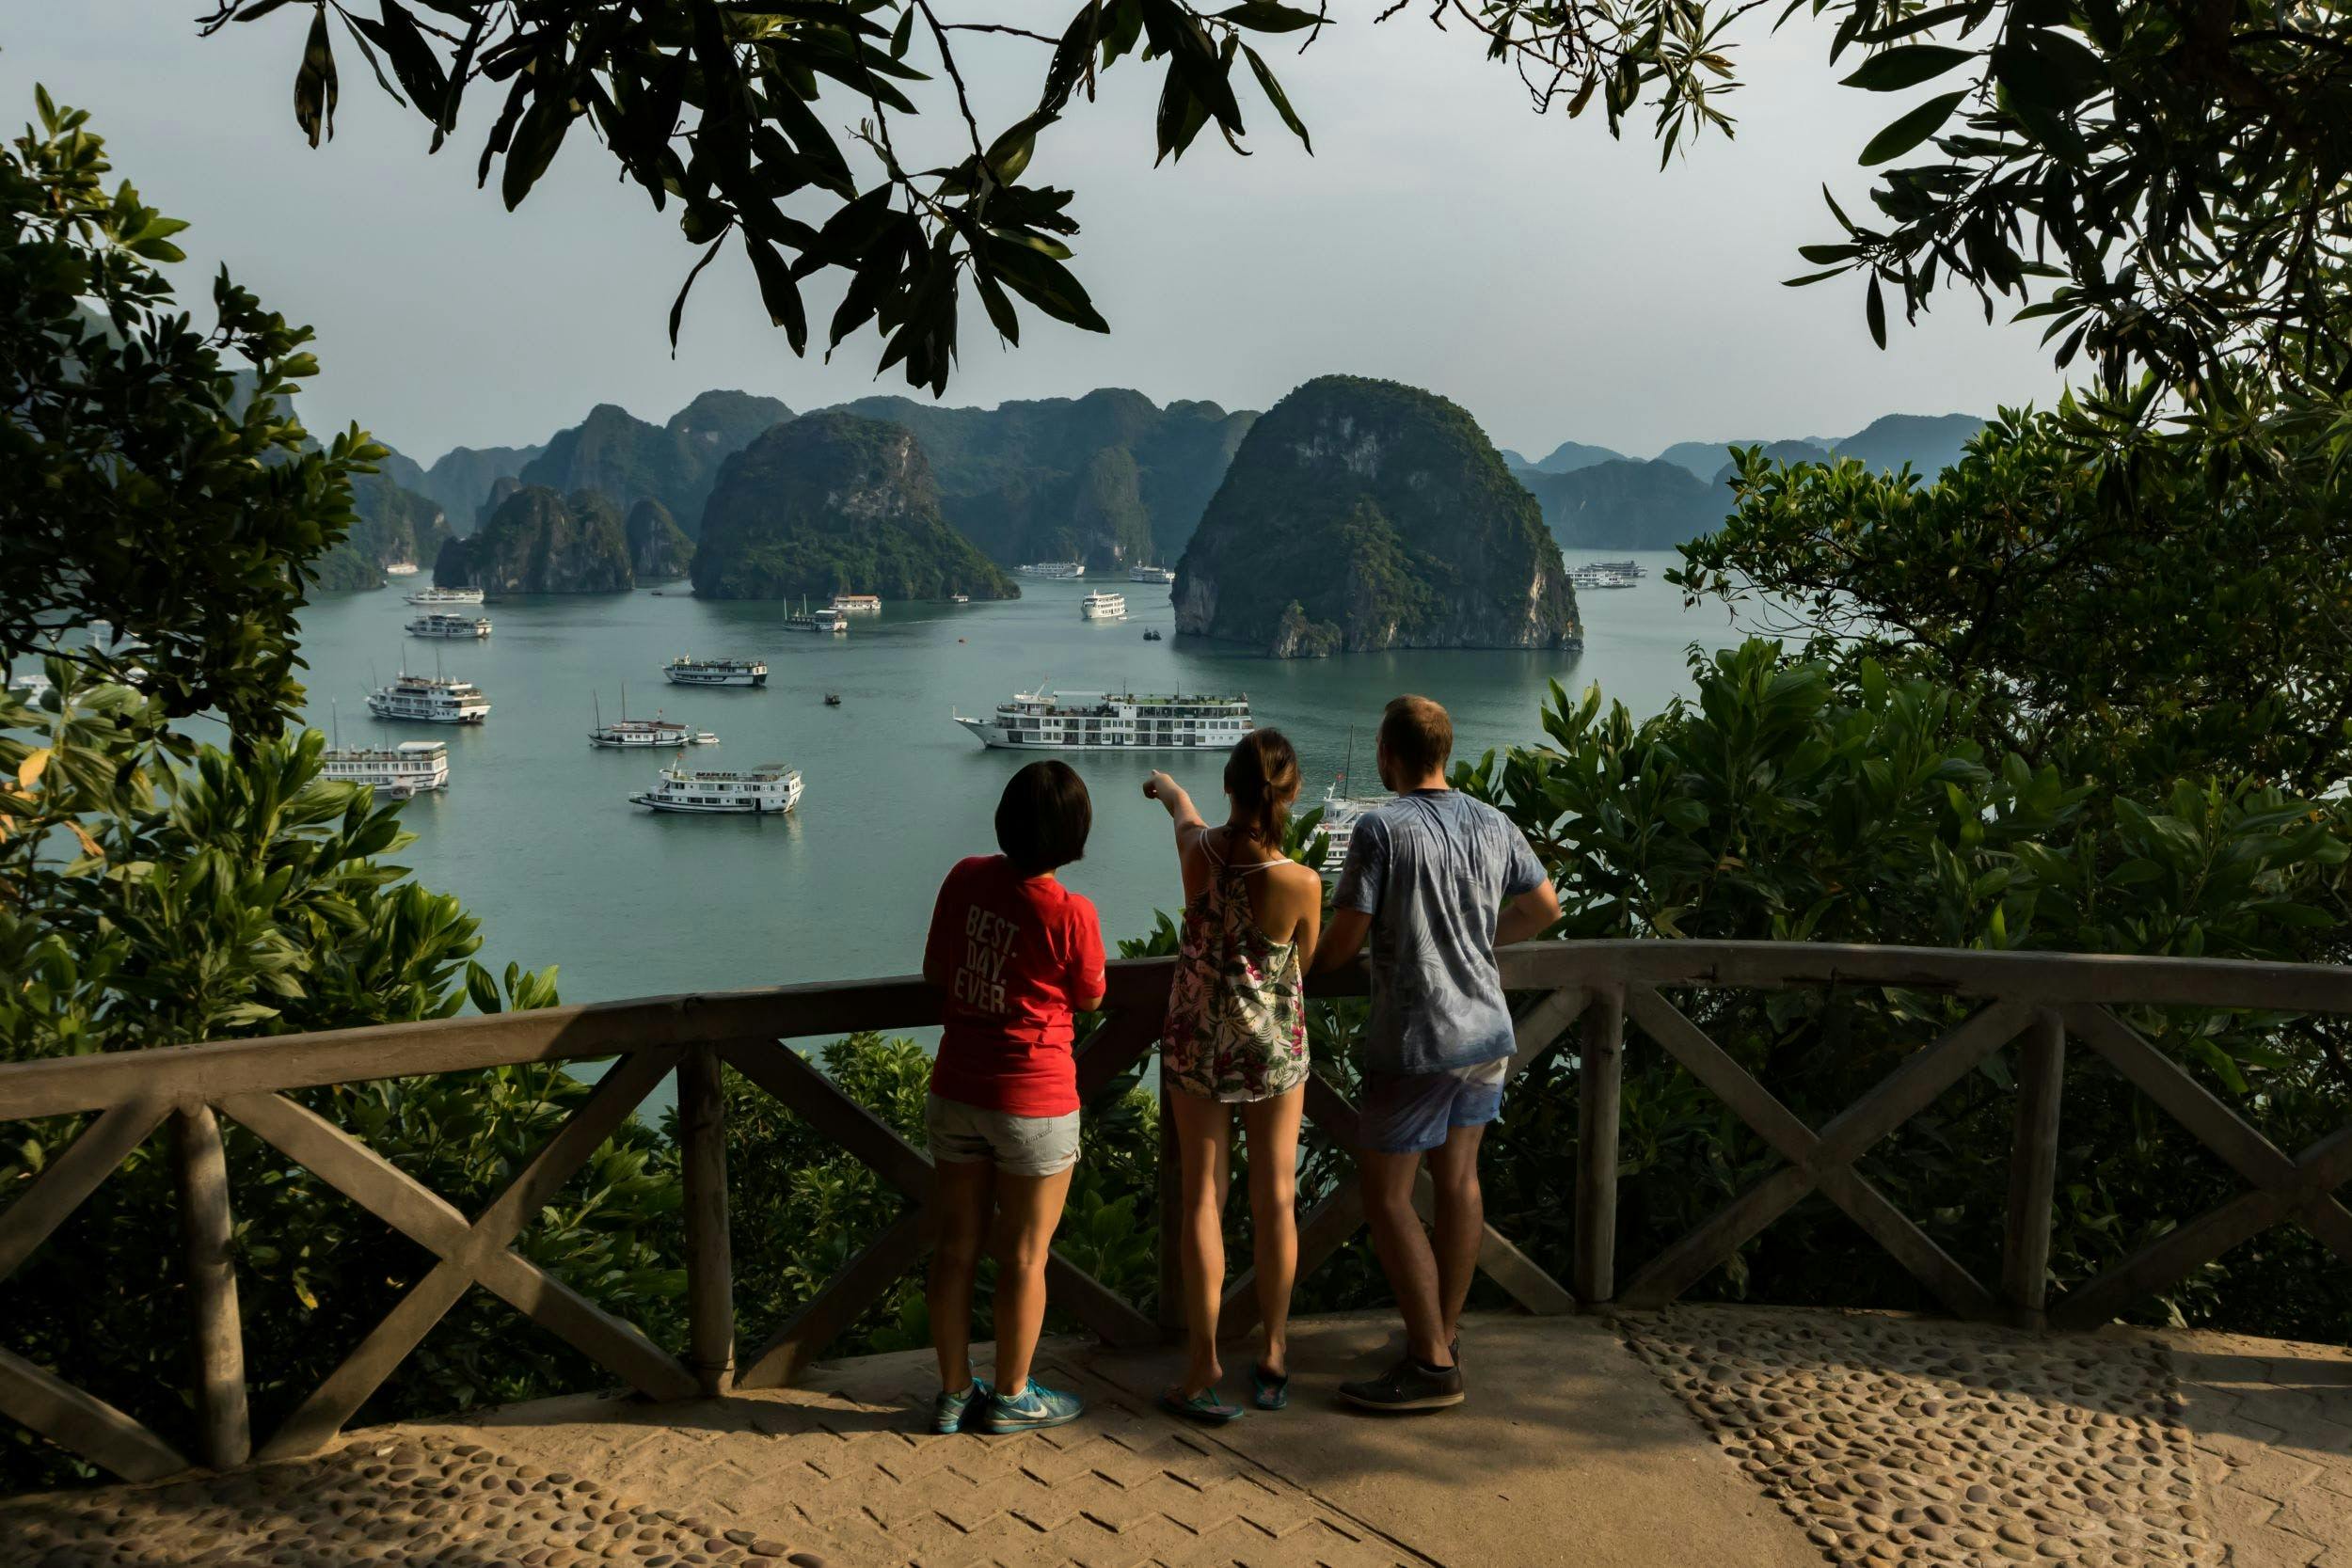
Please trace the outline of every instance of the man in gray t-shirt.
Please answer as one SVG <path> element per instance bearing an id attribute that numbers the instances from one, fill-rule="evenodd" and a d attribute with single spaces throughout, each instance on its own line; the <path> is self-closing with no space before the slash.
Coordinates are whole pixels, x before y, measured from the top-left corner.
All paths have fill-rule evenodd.
<path id="1" fill-rule="evenodd" d="M 1465 1397 L 1454 1347 L 1485 1227 L 1476 1160 L 1485 1127 L 1498 1117 L 1515 1038 L 1494 949 L 1538 935 L 1560 915 L 1556 894 L 1524 837 L 1501 813 L 1447 786 L 1453 726 L 1442 706 L 1424 698 L 1403 696 L 1387 705 L 1376 751 L 1382 779 L 1398 798 L 1359 819 L 1312 968 L 1319 971 L 1347 963 L 1371 937 L 1372 1015 L 1360 1045 L 1364 1085 L 1358 1137 L 1367 1212 L 1376 1250 L 1406 1323 L 1406 1354 L 1381 1377 L 1342 1385 L 1343 1396 L 1369 1409 L 1419 1410 L 1457 1403 Z M 1413 1188 L 1425 1159 L 1436 1191 L 1434 1247 L 1412 1206 Z"/>

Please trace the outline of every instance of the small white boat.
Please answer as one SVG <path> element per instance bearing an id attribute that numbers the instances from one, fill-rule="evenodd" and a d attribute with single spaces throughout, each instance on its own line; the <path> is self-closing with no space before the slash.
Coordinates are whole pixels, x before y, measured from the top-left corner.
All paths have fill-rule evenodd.
<path id="1" fill-rule="evenodd" d="M 967 604 L 971 602 L 970 595 L 959 593 L 948 595 L 948 602 L 955 604 Z"/>
<path id="2" fill-rule="evenodd" d="M 484 617 L 469 617 L 440 612 L 415 617 L 406 623 L 405 629 L 409 635 L 422 638 L 438 639 L 488 638 L 492 633 L 492 621 Z"/>
<path id="3" fill-rule="evenodd" d="M 769 668 L 762 660 L 735 657 L 699 658 L 679 655 L 664 667 L 663 674 L 670 683 L 691 686 L 728 686 L 765 687 Z"/>
<path id="4" fill-rule="evenodd" d="M 34 672 L 18 674 L 11 678 L 8 684 L 8 689 L 22 694 L 29 699 L 37 701 L 41 694 L 51 689 L 52 684 L 44 673 Z"/>
<path id="5" fill-rule="evenodd" d="M 720 743 L 720 737 L 716 733 L 706 730 L 695 731 L 692 736 L 692 743 L 696 745 L 716 745 Z"/>
<path id="6" fill-rule="evenodd" d="M 845 615 L 879 615 L 882 607 L 881 596 L 872 594 L 836 594 L 832 599 L 830 608 Z"/>
<path id="7" fill-rule="evenodd" d="M 1129 578 L 1132 583 L 1168 585 L 1172 584 L 1176 575 L 1172 568 L 1161 565 L 1139 564 L 1130 568 Z"/>
<path id="8" fill-rule="evenodd" d="M 386 564 L 383 569 L 387 575 L 396 577 L 408 577 L 417 575 L 420 569 L 416 563 L 404 562 Z"/>
<path id="9" fill-rule="evenodd" d="M 1026 563 L 1015 567 L 1017 575 L 1030 578 L 1051 579 L 1072 579 L 1082 578 L 1087 575 L 1084 562 L 1073 561 Z"/>
<path id="10" fill-rule="evenodd" d="M 421 589 L 406 596 L 410 605 L 422 608 L 463 605 L 481 605 L 485 600 L 485 591 L 480 588 L 446 588 L 434 586 Z"/>
<path id="11" fill-rule="evenodd" d="M 397 800 L 407 800 L 416 794 L 445 789 L 449 781 L 448 750 L 446 741 L 404 741 L 389 748 L 331 748 L 323 752 L 321 777 L 331 781 L 368 785 Z"/>
<path id="12" fill-rule="evenodd" d="M 630 801 L 655 811 L 691 814 L 771 815 L 790 812 L 802 799 L 803 787 L 800 772 L 778 762 L 741 771 L 691 768 L 676 765 L 662 768 L 657 788 L 629 796 Z"/>
<path id="13" fill-rule="evenodd" d="M 483 723 L 491 708 L 488 700 L 473 683 L 451 677 L 417 675 L 403 672 L 392 685 L 372 691 L 366 700 L 373 715 L 384 720 L 454 724 Z"/>
<path id="14" fill-rule="evenodd" d="M 1123 620 L 1127 614 L 1126 601 L 1123 594 L 1095 590 L 1085 595 L 1080 602 L 1081 619 L 1091 621 Z"/>

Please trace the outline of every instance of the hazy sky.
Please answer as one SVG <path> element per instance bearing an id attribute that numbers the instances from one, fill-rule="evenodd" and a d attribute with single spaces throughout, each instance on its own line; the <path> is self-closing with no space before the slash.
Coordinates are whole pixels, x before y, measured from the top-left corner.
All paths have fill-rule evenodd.
<path id="1" fill-rule="evenodd" d="M 1736 54 L 1751 84 L 1726 101 L 1740 127 L 1664 170 L 1645 133 L 1612 143 L 1599 115 L 1534 117 L 1514 73 L 1486 63 L 1471 39 L 1433 30 L 1420 7 L 1375 27 L 1375 6 L 1342 0 L 1342 17 L 1302 58 L 1266 50 L 1315 138 L 1311 158 L 1244 84 L 1254 157 L 1237 158 L 1206 132 L 1180 166 L 1152 168 L 1152 106 L 1161 66 L 1125 61 L 1041 143 L 1031 175 L 1079 190 L 1076 269 L 1114 330 L 1108 339 L 1058 326 L 1025 309 L 1024 347 L 1002 349 L 969 296 L 952 404 L 1080 393 L 1100 385 L 1261 408 L 1306 377 L 1333 371 L 1391 377 L 1441 391 L 1470 408 L 1497 442 L 1538 456 L 1567 437 L 1649 455 L 1673 440 L 1847 434 L 1884 411 L 1939 413 L 2051 399 L 2058 383 L 2030 327 L 1993 325 L 1959 295 L 1877 352 L 1851 286 L 1780 287 L 1804 267 L 1794 246 L 1836 237 L 1818 194 L 1824 180 L 1853 211 L 1867 184 L 1854 153 L 1902 102 L 1836 87 L 1813 29 L 1753 30 Z M 303 402 L 314 429 L 355 420 L 422 461 L 453 445 L 535 442 L 605 401 L 659 421 L 704 388 L 747 388 L 803 408 L 905 387 L 874 379 L 871 333 L 846 342 L 833 364 L 794 358 L 759 307 L 740 250 L 730 247 L 698 285 L 675 361 L 665 339 L 666 310 L 693 252 L 581 129 L 516 214 L 473 183 L 492 101 L 472 97 L 451 147 L 428 159 L 421 120 L 386 98 L 339 32 L 342 101 L 335 141 L 312 152 L 294 125 L 290 89 L 308 7 L 199 40 L 192 0 L 117 0 L 107 5 L 16 6 L 0 39 L 0 125 L 30 119 L 32 83 L 92 113 L 118 166 L 154 206 L 193 222 L 179 286 L 201 313 L 219 261 L 289 318 L 316 325 L 325 372 Z M 1002 41 L 967 56 L 984 128 L 1008 122 L 1035 102 L 1042 48 Z M 992 14 L 1059 30 L 1068 0 L 1002 0 Z M 862 105 L 844 93 L 818 105 L 836 128 L 853 123 Z M 831 300 L 811 301 L 819 332 Z"/>

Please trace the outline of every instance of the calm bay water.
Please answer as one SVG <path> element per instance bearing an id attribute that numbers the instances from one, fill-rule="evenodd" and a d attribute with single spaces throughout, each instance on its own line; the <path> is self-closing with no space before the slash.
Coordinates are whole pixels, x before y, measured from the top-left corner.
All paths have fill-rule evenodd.
<path id="1" fill-rule="evenodd" d="M 353 744 L 439 737 L 451 743 L 451 788 L 409 803 L 403 817 L 419 841 L 400 857 L 431 887 L 456 894 L 484 924 L 485 963 L 559 964 L 566 1002 L 913 972 L 940 876 L 957 856 L 993 849 L 990 817 L 1005 779 L 1038 753 L 986 751 L 950 721 L 951 709 L 980 714 L 1015 689 L 1247 690 L 1258 723 L 1280 727 L 1299 749 L 1312 802 L 1354 746 L 1358 787 L 1375 788 L 1370 734 L 1388 697 L 1413 689 L 1445 702 L 1457 723 L 1457 756 L 1542 737 L 1538 715 L 1550 679 L 1577 693 L 1591 682 L 1645 714 L 1688 688 L 1683 649 L 1737 640 L 1720 607 L 1686 612 L 1661 576 L 1672 555 L 1642 556 L 1649 573 L 1635 589 L 1581 594 L 1587 644 L 1579 655 L 1437 651 L 1280 661 L 1175 641 L 1167 589 L 1127 583 L 1128 622 L 1082 623 L 1079 583 L 1027 582 L 1014 603 L 892 605 L 839 639 L 785 631 L 781 605 L 697 601 L 679 584 L 621 595 L 512 599 L 486 608 L 497 628 L 486 642 L 434 643 L 405 637 L 405 589 L 326 598 L 304 618 L 311 722 Z M 1137 788 L 1148 767 L 1167 767 L 1216 820 L 1221 754 L 1065 752 L 1094 791 L 1096 820 L 1088 858 L 1064 877 L 1100 907 L 1107 942 L 1141 933 L 1180 896 L 1164 813 Z M 685 753 L 703 768 L 783 761 L 803 770 L 807 794 L 788 818 L 660 816 L 628 804 L 670 754 L 591 749 L 592 694 L 616 718 L 624 681 L 631 716 L 662 715 L 719 733 L 723 743 Z M 494 708 L 475 729 L 386 723 L 368 716 L 363 697 L 401 667 L 431 672 L 437 650 L 444 672 L 479 683 Z M 766 689 L 688 689 L 666 685 L 660 668 L 677 654 L 761 656 L 771 667 Z"/>

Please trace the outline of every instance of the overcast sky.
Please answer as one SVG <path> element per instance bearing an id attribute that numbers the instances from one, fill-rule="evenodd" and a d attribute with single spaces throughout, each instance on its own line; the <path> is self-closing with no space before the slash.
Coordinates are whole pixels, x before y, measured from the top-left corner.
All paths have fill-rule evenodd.
<path id="1" fill-rule="evenodd" d="M 1261 409 L 1304 378 L 1333 371 L 1391 377 L 1440 391 L 1470 408 L 1498 443 L 1537 456 L 1569 437 L 1648 456 L 1674 440 L 1849 434 L 1881 413 L 1975 411 L 2053 397 L 2058 383 L 2030 327 L 1993 325 L 1959 295 L 1878 353 L 1864 329 L 1858 290 L 1839 282 L 1789 291 L 1797 244 L 1836 238 L 1818 194 L 1824 180 L 1853 211 L 1867 184 L 1854 153 L 1901 102 L 1836 87 L 1813 30 L 1753 31 L 1736 54 L 1751 84 L 1727 101 L 1740 126 L 1663 170 L 1645 132 L 1613 144 L 1596 108 L 1581 120 L 1534 116 L 1515 75 L 1413 9 L 1374 27 L 1374 6 L 1342 1 L 1334 26 L 1301 59 L 1267 50 L 1315 139 L 1310 158 L 1245 84 L 1254 157 L 1235 158 L 1211 131 L 1178 166 L 1152 168 L 1152 106 L 1161 66 L 1125 61 L 1041 143 L 1031 176 L 1079 190 L 1076 269 L 1114 330 L 1103 339 L 1026 313 L 1022 348 L 1000 348 L 969 298 L 951 404 L 1076 394 L 1105 384 Z M 314 429 L 354 420 L 426 462 L 450 446 L 535 442 L 605 401 L 659 421 L 704 388 L 743 388 L 806 407 L 905 387 L 874 379 L 871 334 L 849 341 L 832 363 L 796 360 L 759 307 L 739 250 L 729 248 L 698 286 L 675 361 L 665 338 L 666 311 L 693 251 L 578 129 L 546 181 L 514 214 L 472 178 L 491 103 L 472 97 L 451 148 L 428 159 L 421 120 L 386 98 L 339 32 L 342 100 L 335 140 L 312 152 L 294 126 L 290 91 L 309 7 L 198 40 L 194 0 L 117 0 L 107 5 L 16 6 L 0 39 L 0 125 L 29 119 L 34 81 L 92 114 L 117 166 L 154 206 L 193 222 L 179 286 L 202 312 L 219 261 L 289 318 L 316 325 L 325 372 L 303 402 Z M 1035 102 L 1042 48 L 1005 41 L 967 58 L 984 126 L 1008 122 Z M 1002 0 L 993 14 L 1058 29 L 1068 0 Z M 835 126 L 852 124 L 860 105 L 841 94 L 819 104 Z"/>

